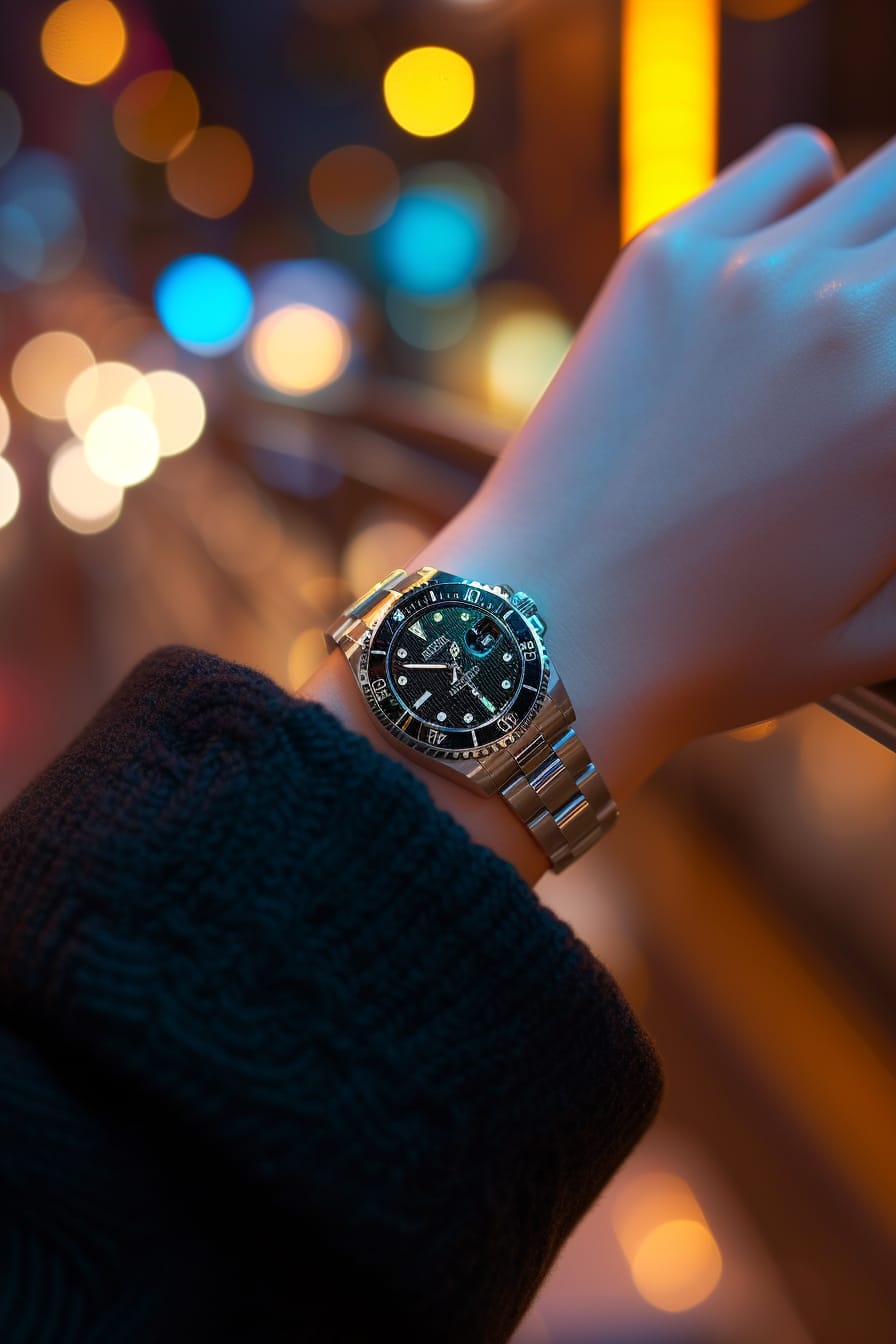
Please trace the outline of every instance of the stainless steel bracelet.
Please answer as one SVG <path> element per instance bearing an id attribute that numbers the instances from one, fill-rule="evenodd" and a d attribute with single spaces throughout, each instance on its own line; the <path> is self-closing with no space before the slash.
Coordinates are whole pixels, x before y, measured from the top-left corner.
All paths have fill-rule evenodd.
<path id="1" fill-rule="evenodd" d="M 534 722 L 518 741 L 458 768 L 485 796 L 498 792 L 530 831 L 547 856 L 553 871 L 561 872 L 608 832 L 618 817 L 618 809 L 588 753 L 571 724 L 576 715 L 562 682 L 557 676 Z M 364 635 L 378 620 L 384 603 L 391 605 L 408 589 L 429 581 L 439 571 L 428 566 L 412 573 L 396 569 L 348 607 L 324 634 L 328 649 L 340 647 L 353 667 Z M 513 589 L 495 584 L 494 588 L 510 598 Z"/>

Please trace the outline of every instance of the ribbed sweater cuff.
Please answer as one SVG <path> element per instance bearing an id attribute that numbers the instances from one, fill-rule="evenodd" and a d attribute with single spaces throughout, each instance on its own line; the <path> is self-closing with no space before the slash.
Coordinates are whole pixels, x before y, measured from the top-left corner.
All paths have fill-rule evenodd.
<path id="1" fill-rule="evenodd" d="M 507 1339 L 565 1238 L 648 1125 L 658 1104 L 662 1080 L 656 1054 L 608 973 L 505 862 L 434 805 L 421 782 L 314 701 L 294 698 L 256 672 L 192 650 L 170 647 L 147 657 L 73 745 L 0 818 L 0 990 L 16 1016 L 108 1081 L 110 1095 L 131 1097 L 191 1201 L 221 1197 L 215 1220 L 223 1255 L 241 1270 L 221 1291 L 233 1292 L 234 1312 L 299 1331 L 315 1319 L 332 1340 L 373 1337 L 364 1322 L 389 1320 L 393 1340 L 496 1341 Z"/>

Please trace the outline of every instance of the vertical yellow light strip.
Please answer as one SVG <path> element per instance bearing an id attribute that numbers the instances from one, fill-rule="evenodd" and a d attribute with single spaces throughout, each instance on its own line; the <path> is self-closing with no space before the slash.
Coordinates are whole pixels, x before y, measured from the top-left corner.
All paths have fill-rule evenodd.
<path id="1" fill-rule="evenodd" d="M 719 0 L 623 0 L 621 92 L 621 230 L 623 243 L 651 221 L 709 186 L 716 172 L 719 41 Z"/>

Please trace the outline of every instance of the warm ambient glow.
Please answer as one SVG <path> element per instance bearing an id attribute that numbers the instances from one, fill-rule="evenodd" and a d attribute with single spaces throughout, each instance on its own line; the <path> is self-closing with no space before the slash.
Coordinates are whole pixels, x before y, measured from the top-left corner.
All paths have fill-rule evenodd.
<path id="1" fill-rule="evenodd" d="M 113 117 L 116 135 L 123 147 L 136 156 L 151 162 L 163 163 L 185 149 L 197 131 L 200 113 L 198 98 L 188 80 L 178 72 L 170 70 L 156 70 L 140 76 L 127 86 L 116 101 Z"/>
<path id="2" fill-rule="evenodd" d="M 0 396 L 0 454 L 6 449 L 9 441 L 11 430 L 11 421 L 8 408 L 4 400 Z"/>
<path id="3" fill-rule="evenodd" d="M 622 199 L 621 233 L 623 243 L 653 220 L 708 187 L 716 174 L 719 18 L 717 0 L 623 0 L 621 141 Z"/>
<path id="4" fill-rule="evenodd" d="M 385 73 L 383 89 L 387 108 L 398 125 L 411 134 L 422 137 L 432 137 L 445 134 L 463 123 L 472 111 L 475 95 L 475 80 L 471 64 L 458 53 L 444 47 L 428 46 L 408 51 L 394 61 Z"/>
<path id="5" fill-rule="evenodd" d="M 21 493 L 17 474 L 9 462 L 4 458 L 0 458 L 0 528 L 5 527 L 16 515 L 18 511 L 21 497 Z"/>
<path id="6" fill-rule="evenodd" d="M 171 197 L 193 213 L 209 218 L 221 218 L 233 212 L 244 202 L 251 188 L 254 170 L 252 156 L 246 141 L 236 130 L 217 125 L 200 127 L 186 147 L 169 160 L 166 166 L 166 178 Z"/>
<path id="7" fill-rule="evenodd" d="M 258 376 L 272 388 L 287 395 L 300 395 L 312 393 L 332 383 L 344 370 L 349 360 L 351 345 L 349 333 L 345 326 L 331 314 L 310 305 L 292 304 L 268 315 L 254 328 L 248 343 L 249 359 Z"/>
<path id="8" fill-rule="evenodd" d="M 21 348 L 12 364 L 11 379 L 14 392 L 21 404 L 33 414 L 49 420 L 61 420 L 65 418 L 65 398 L 71 382 L 95 361 L 87 343 L 73 333 L 62 331 L 50 331 L 34 337 Z"/>
<path id="9" fill-rule="evenodd" d="M 346 145 L 325 155 L 317 162 L 310 175 L 309 190 L 313 206 L 320 219 L 332 229 L 346 235 L 360 235 L 377 227 L 389 217 L 398 198 L 399 178 L 397 167 L 391 158 L 381 150 L 363 145 Z"/>
<path id="10" fill-rule="evenodd" d="M 103 412 L 91 423 L 84 441 L 86 461 L 94 474 L 107 483 L 124 487 L 132 486 L 148 478 L 156 468 L 159 458 L 159 437 L 152 420 L 145 412 L 131 406 L 117 406 Z"/>
<path id="11" fill-rule="evenodd" d="M 87 462 L 84 445 L 75 438 L 62 445 L 54 455 L 49 467 L 49 501 L 54 515 L 64 526 L 77 533 L 90 534 L 102 531 L 113 525 L 121 512 L 123 497 L 123 488 L 99 479 L 93 472 Z"/>
<path id="12" fill-rule="evenodd" d="M 43 26 L 40 39 L 42 56 L 48 68 L 59 77 L 79 85 L 93 85 L 103 80 L 119 65 L 126 49 L 127 39 L 125 24 L 117 8 L 108 0 L 67 0 L 50 13 Z"/>

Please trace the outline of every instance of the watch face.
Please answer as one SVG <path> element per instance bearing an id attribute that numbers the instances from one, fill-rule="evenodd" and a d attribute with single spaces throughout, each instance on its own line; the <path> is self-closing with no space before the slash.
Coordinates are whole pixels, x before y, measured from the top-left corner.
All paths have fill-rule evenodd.
<path id="1" fill-rule="evenodd" d="M 543 702 L 548 676 L 548 660 L 543 645 L 522 615 L 501 594 L 459 582 L 434 582 L 407 593 L 368 636 L 360 657 L 358 679 L 372 709 L 391 731 L 425 753 L 452 758 L 486 755 L 522 735 Z"/>

